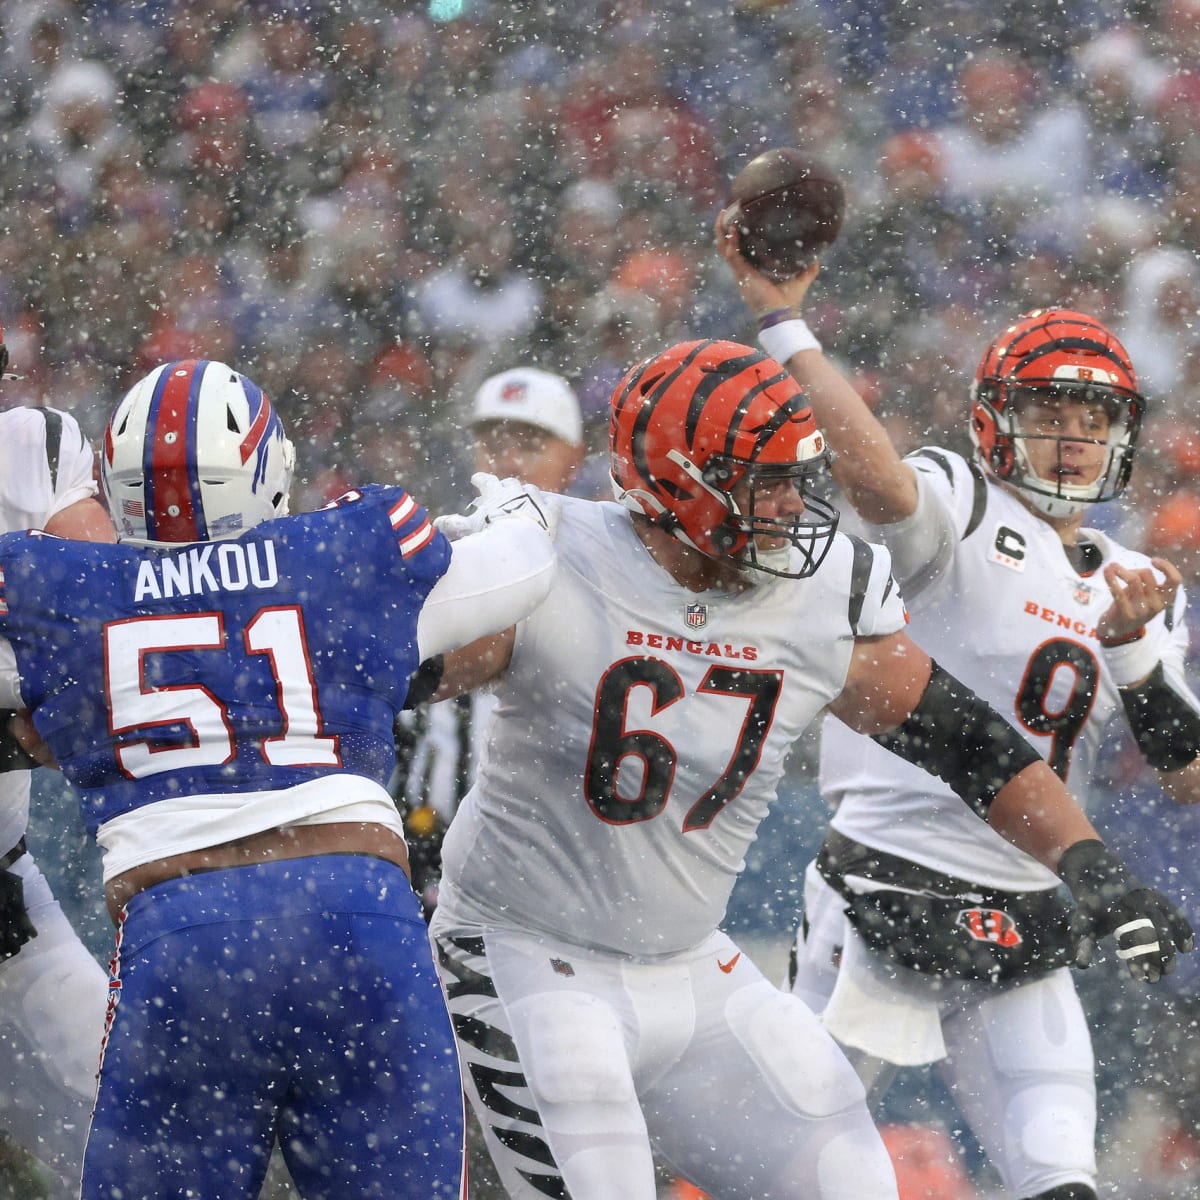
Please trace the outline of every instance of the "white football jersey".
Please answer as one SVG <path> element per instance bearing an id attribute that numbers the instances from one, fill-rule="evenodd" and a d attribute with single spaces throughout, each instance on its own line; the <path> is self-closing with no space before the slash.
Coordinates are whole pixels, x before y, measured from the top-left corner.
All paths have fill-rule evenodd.
<path id="1" fill-rule="evenodd" d="M 54 515 L 76 502 L 98 493 L 93 477 L 93 453 L 73 416 L 51 409 L 14 408 L 0 412 L 0 533 L 43 527 Z M 31 777 L 27 771 L 0 772 L 0 855 L 16 844 L 27 828 Z"/>
<path id="2" fill-rule="evenodd" d="M 512 663 L 495 685 L 497 701 L 477 779 L 450 827 L 443 850 L 444 873 L 434 927 L 464 923 L 532 929 L 578 944 L 645 958 L 694 947 L 717 927 L 750 843 L 773 800 L 790 745 L 843 689 L 856 636 L 893 633 L 907 620 L 884 549 L 839 534 L 818 573 L 806 580 L 769 578 L 741 592 L 688 592 L 657 564 L 636 535 L 629 512 L 617 504 L 565 499 L 556 543 L 558 563 L 549 598 L 518 626 Z"/>
<path id="3" fill-rule="evenodd" d="M 1107 725 L 1122 710 L 1119 694 L 1103 663 L 1095 624 L 1112 600 L 1101 567 L 1114 559 L 1133 569 L 1150 565 L 1147 556 L 1121 547 L 1101 533 L 1084 529 L 1080 539 L 1095 547 L 1082 571 L 1073 566 L 1053 526 L 1030 512 L 1010 491 L 955 452 L 925 448 L 907 458 L 918 474 L 920 499 L 917 511 L 904 522 L 877 531 L 893 551 L 896 572 L 913 616 L 909 635 L 953 675 L 969 686 L 1009 720 L 1051 765 L 1080 804 L 1085 806 L 1099 747 Z M 993 831 L 940 781 L 829 718 L 822 730 L 819 785 L 836 810 L 833 825 L 851 838 L 937 870 L 985 885 L 1018 891 L 1055 886 L 1058 877 Z M 1161 646 L 1165 668 L 1181 678 L 1187 643 L 1182 593 L 1172 610 L 1152 620 L 1147 633 Z"/>

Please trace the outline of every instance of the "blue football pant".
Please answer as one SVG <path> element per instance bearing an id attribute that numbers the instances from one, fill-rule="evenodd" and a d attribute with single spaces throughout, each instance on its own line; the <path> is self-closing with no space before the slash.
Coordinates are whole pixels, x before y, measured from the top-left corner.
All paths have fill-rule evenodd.
<path id="1" fill-rule="evenodd" d="M 253 1200 L 259 1192 L 276 1135 L 296 1187 L 305 1200 L 462 1197 L 463 1104 L 456 1050 L 418 901 L 401 869 L 381 860 L 351 855 L 316 857 L 202 873 L 156 885 L 131 899 L 122 925 L 110 983 L 110 1022 L 84 1167 L 82 1200 L 173 1200 L 194 1197 Z"/>

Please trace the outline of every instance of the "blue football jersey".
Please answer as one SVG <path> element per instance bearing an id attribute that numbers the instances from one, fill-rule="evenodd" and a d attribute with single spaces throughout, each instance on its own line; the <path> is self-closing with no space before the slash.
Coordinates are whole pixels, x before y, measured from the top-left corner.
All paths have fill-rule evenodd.
<path id="1" fill-rule="evenodd" d="M 340 771 L 384 782 L 394 763 L 393 722 L 418 663 L 417 618 L 428 593 L 449 567 L 451 548 L 421 507 L 400 488 L 372 486 L 350 493 L 329 509 L 272 520 L 231 541 L 198 543 L 163 549 L 75 542 L 24 533 L 0 536 L 0 632 L 15 648 L 24 700 L 67 778 L 80 790 L 84 819 L 90 831 L 124 812 L 170 797 L 282 789 Z"/>

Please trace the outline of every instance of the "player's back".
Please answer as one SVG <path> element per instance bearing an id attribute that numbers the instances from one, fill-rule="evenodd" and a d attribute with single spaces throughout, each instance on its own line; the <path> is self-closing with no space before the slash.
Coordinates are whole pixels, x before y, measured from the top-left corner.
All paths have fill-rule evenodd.
<path id="1" fill-rule="evenodd" d="M 426 515 L 401 489 L 368 488 L 337 508 L 265 522 L 235 540 L 158 549 L 76 543 L 37 535 L 0 538 L 3 597 L 0 629 L 16 650 L 24 698 L 67 777 L 82 791 L 85 817 L 92 829 L 127 811 L 182 795 L 270 791 L 294 786 L 333 772 L 347 772 L 383 782 L 392 764 L 392 722 L 417 663 L 416 624 L 421 604 L 448 564 L 449 545 L 434 534 Z"/>

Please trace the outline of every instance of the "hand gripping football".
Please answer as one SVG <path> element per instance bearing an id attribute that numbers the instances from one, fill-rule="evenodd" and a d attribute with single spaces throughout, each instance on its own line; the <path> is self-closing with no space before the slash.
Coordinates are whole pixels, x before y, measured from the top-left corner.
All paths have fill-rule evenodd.
<path id="1" fill-rule="evenodd" d="M 737 227 L 741 252 L 752 265 L 777 283 L 800 273 L 832 244 L 839 233 L 844 213 L 844 189 L 835 171 L 821 160 L 793 148 L 783 147 L 766 151 L 749 162 L 732 181 L 726 217 Z"/>

